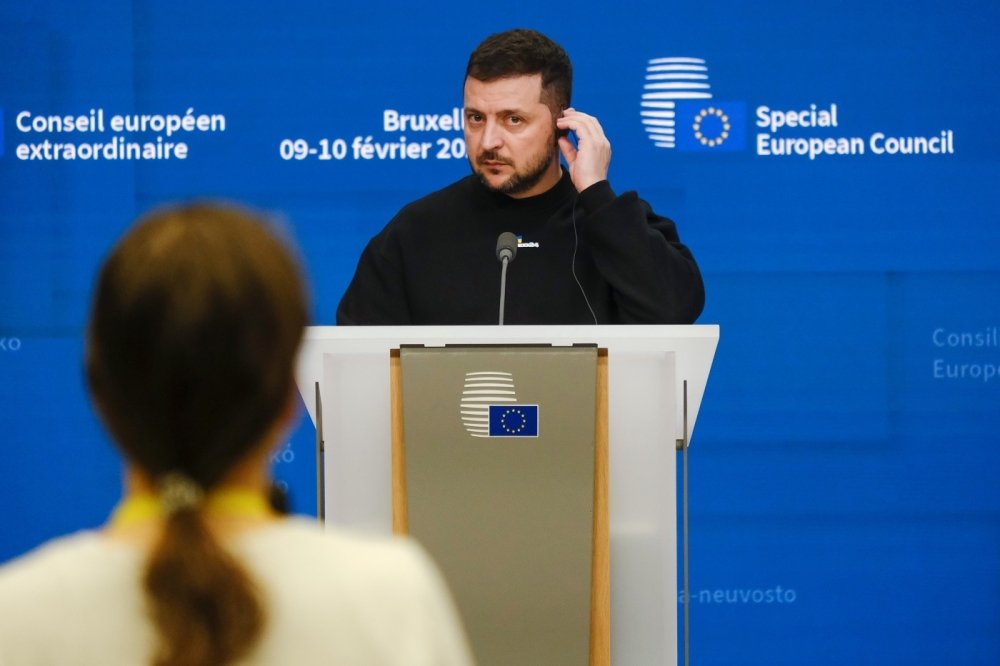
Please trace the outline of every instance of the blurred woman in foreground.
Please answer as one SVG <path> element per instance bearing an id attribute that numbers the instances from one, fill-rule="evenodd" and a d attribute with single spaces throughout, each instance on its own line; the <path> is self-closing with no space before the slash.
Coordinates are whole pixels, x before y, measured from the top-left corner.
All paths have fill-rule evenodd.
<path id="1" fill-rule="evenodd" d="M 0 569 L 0 664 L 144 664 L 189 666 L 235 664 L 395 664 L 439 666 L 469 663 L 468 649 L 442 581 L 421 550 L 408 541 L 353 536 L 325 530 L 306 520 L 277 516 L 269 506 L 269 459 L 297 413 L 293 367 L 308 314 L 300 271 L 287 249 L 266 230 L 266 222 L 243 210 L 221 205 L 198 204 L 157 211 L 139 222 L 112 251 L 98 277 L 87 339 L 86 373 L 94 404 L 125 459 L 125 497 L 104 529 L 58 539 Z"/>

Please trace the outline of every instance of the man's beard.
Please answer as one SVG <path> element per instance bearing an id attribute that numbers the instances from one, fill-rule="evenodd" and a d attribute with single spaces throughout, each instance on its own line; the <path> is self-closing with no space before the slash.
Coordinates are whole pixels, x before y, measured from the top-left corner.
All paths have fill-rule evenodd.
<path id="1" fill-rule="evenodd" d="M 508 195 L 515 195 L 530 190 L 540 181 L 556 158 L 558 151 L 553 147 L 537 156 L 536 160 L 521 170 L 515 169 L 514 173 L 498 186 L 491 185 L 483 173 L 481 163 L 488 161 L 501 161 L 510 165 L 510 161 L 502 159 L 495 151 L 485 151 L 480 153 L 472 167 L 474 172 L 479 176 L 482 183 L 488 188 L 500 193 Z"/>

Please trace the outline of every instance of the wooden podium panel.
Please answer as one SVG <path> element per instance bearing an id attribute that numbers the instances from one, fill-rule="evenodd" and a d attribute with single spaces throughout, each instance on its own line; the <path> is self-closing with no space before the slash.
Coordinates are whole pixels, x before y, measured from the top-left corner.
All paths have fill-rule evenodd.
<path id="1" fill-rule="evenodd" d="M 479 348 L 394 350 L 391 361 L 393 530 L 415 535 L 439 564 L 452 587 L 479 664 L 537 663 L 574 665 L 610 663 L 610 567 L 608 526 L 607 355 L 594 348 Z M 486 402 L 496 402 L 492 417 L 509 415 L 514 427 L 486 421 Z M 517 414 L 521 408 L 535 414 L 534 431 Z"/>

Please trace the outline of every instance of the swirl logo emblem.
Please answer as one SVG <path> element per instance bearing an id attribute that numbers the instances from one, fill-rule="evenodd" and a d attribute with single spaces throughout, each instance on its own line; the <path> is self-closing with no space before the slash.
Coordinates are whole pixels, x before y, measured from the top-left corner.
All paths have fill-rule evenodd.
<path id="1" fill-rule="evenodd" d="M 714 100 L 706 60 L 694 57 L 665 57 L 648 60 L 644 88 L 640 104 L 641 121 L 650 141 L 658 148 L 694 152 L 735 151 L 745 149 L 745 104 L 741 102 L 719 102 Z"/>
<path id="2" fill-rule="evenodd" d="M 471 436 L 483 438 L 500 437 L 538 437 L 538 405 L 517 404 L 516 392 L 512 373 L 499 371 L 466 372 L 460 407 L 460 415 L 464 427 Z"/>
<path id="3" fill-rule="evenodd" d="M 663 57 L 649 60 L 646 70 L 646 81 L 642 97 L 640 114 L 647 133 L 655 146 L 662 148 L 674 148 L 676 144 L 676 108 L 678 100 L 707 100 L 712 98 L 707 67 L 704 59 L 688 57 Z"/>

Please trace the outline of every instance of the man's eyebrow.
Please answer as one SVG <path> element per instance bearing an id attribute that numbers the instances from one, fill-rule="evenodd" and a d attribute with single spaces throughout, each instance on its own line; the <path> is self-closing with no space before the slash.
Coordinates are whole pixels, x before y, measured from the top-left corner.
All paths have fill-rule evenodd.
<path id="1" fill-rule="evenodd" d="M 531 111 L 525 109 L 515 108 L 497 110 L 494 115 L 505 116 L 515 115 L 527 117 L 531 115 Z M 484 112 L 474 107 L 469 106 L 465 106 L 465 114 L 474 113 L 484 115 L 489 115 Z"/>

